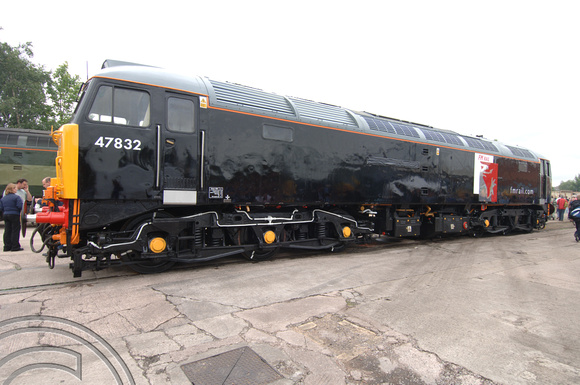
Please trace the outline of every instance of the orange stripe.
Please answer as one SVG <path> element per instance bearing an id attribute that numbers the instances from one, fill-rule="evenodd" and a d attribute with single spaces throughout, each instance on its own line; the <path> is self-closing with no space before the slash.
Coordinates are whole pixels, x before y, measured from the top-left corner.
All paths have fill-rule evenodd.
<path id="1" fill-rule="evenodd" d="M 0 146 L 1 149 L 5 149 L 20 150 L 38 151 L 51 152 L 55 152 L 56 154 L 57 150 L 55 149 L 56 150 L 46 149 L 40 149 L 27 147 L 23 148 L 17 147 L 8 147 Z"/>

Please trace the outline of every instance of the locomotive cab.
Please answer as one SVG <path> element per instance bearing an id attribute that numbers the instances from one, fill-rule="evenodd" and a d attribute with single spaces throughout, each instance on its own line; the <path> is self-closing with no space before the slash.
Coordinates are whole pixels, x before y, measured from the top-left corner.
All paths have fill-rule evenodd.
<path id="1" fill-rule="evenodd" d="M 197 204 L 197 193 L 201 185 L 199 118 L 199 100 L 197 96 L 144 85 L 117 81 L 113 79 L 97 77 L 90 80 L 83 88 L 82 96 L 71 123 L 62 127 L 53 134 L 53 139 L 60 146 L 56 161 L 57 175 L 47 193 L 47 200 L 54 202 L 34 219 L 38 222 L 61 226 L 59 232 L 51 236 L 62 245 L 69 245 L 68 250 L 73 250 L 79 243 L 79 233 L 102 228 L 124 229 L 131 220 L 147 211 L 152 212 L 166 206 Z M 162 241 L 152 242 L 152 249 L 158 254 Z"/>
<path id="2" fill-rule="evenodd" d="M 86 98 L 88 102 L 76 113 L 75 120 L 82 122 L 83 128 L 79 144 L 79 158 L 83 160 L 79 177 L 79 199 L 96 200 L 133 200 L 156 201 L 165 204 L 195 204 L 201 180 L 201 171 L 199 155 L 199 102 L 198 97 L 144 86 L 129 88 L 127 84 L 119 84 L 108 79 L 95 78 L 89 85 Z M 98 218 L 99 214 L 95 212 L 93 222 L 96 227 L 132 215 L 117 209 L 114 218 Z M 159 105 L 165 108 L 154 108 Z"/>

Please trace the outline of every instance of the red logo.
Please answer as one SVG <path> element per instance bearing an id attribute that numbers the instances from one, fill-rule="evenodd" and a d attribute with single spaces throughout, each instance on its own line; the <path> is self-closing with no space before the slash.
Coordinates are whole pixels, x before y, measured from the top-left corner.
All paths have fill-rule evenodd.
<path id="1" fill-rule="evenodd" d="M 498 169 L 498 164 L 496 163 L 481 162 L 480 183 L 480 201 L 491 202 L 497 202 L 497 191 Z"/>

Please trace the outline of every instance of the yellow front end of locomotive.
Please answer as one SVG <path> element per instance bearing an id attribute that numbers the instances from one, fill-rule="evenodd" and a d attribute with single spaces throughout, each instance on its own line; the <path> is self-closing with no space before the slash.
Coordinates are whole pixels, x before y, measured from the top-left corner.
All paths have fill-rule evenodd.
<path id="1" fill-rule="evenodd" d="M 51 185 L 55 187 L 57 199 L 77 199 L 78 195 L 78 170 L 79 130 L 77 124 L 65 124 L 58 130 L 52 133 L 53 140 L 58 146 L 58 153 L 55 161 L 57 174 L 55 180 L 51 180 Z"/>

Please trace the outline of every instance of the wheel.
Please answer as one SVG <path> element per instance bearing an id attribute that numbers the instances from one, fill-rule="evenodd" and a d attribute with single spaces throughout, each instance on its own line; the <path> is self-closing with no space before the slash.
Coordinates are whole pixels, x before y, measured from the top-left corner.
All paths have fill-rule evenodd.
<path id="1" fill-rule="evenodd" d="M 273 249 L 261 250 L 256 250 L 247 252 L 243 252 L 242 255 L 247 259 L 253 261 L 263 261 L 271 259 L 276 253 L 278 251 L 278 247 Z"/>
<path id="2" fill-rule="evenodd" d="M 136 263 L 132 263 L 128 265 L 133 271 L 143 274 L 151 274 L 160 273 L 168 270 L 174 266 L 175 262 L 171 261 L 164 261 L 161 259 L 153 259 L 149 260 L 146 260 L 142 262 Z"/>
<path id="3" fill-rule="evenodd" d="M 345 250 L 346 248 L 346 243 L 344 242 L 339 243 L 339 244 L 332 247 L 327 250 L 332 253 L 339 253 Z"/>
<path id="4" fill-rule="evenodd" d="M 175 261 L 169 261 L 165 258 L 153 258 L 141 259 L 141 251 L 133 250 L 122 255 L 121 258 L 131 262 L 127 265 L 133 270 L 142 274 L 147 274 L 160 273 L 166 271 L 175 265 Z M 125 223 L 120 231 L 126 231 L 135 230 L 145 223 L 150 222 L 153 217 L 153 213 L 149 213 L 137 217 Z M 171 218 L 172 216 L 165 212 L 158 212 L 156 217 L 163 218 Z"/>
<path id="5" fill-rule="evenodd" d="M 237 229 L 232 231 L 232 236 L 233 242 L 238 245 L 256 244 L 257 246 L 258 241 L 253 230 L 243 227 Z M 273 248 L 271 249 L 255 250 L 249 251 L 245 251 L 241 253 L 243 257 L 249 260 L 257 262 L 271 259 L 275 255 L 279 248 Z"/>

